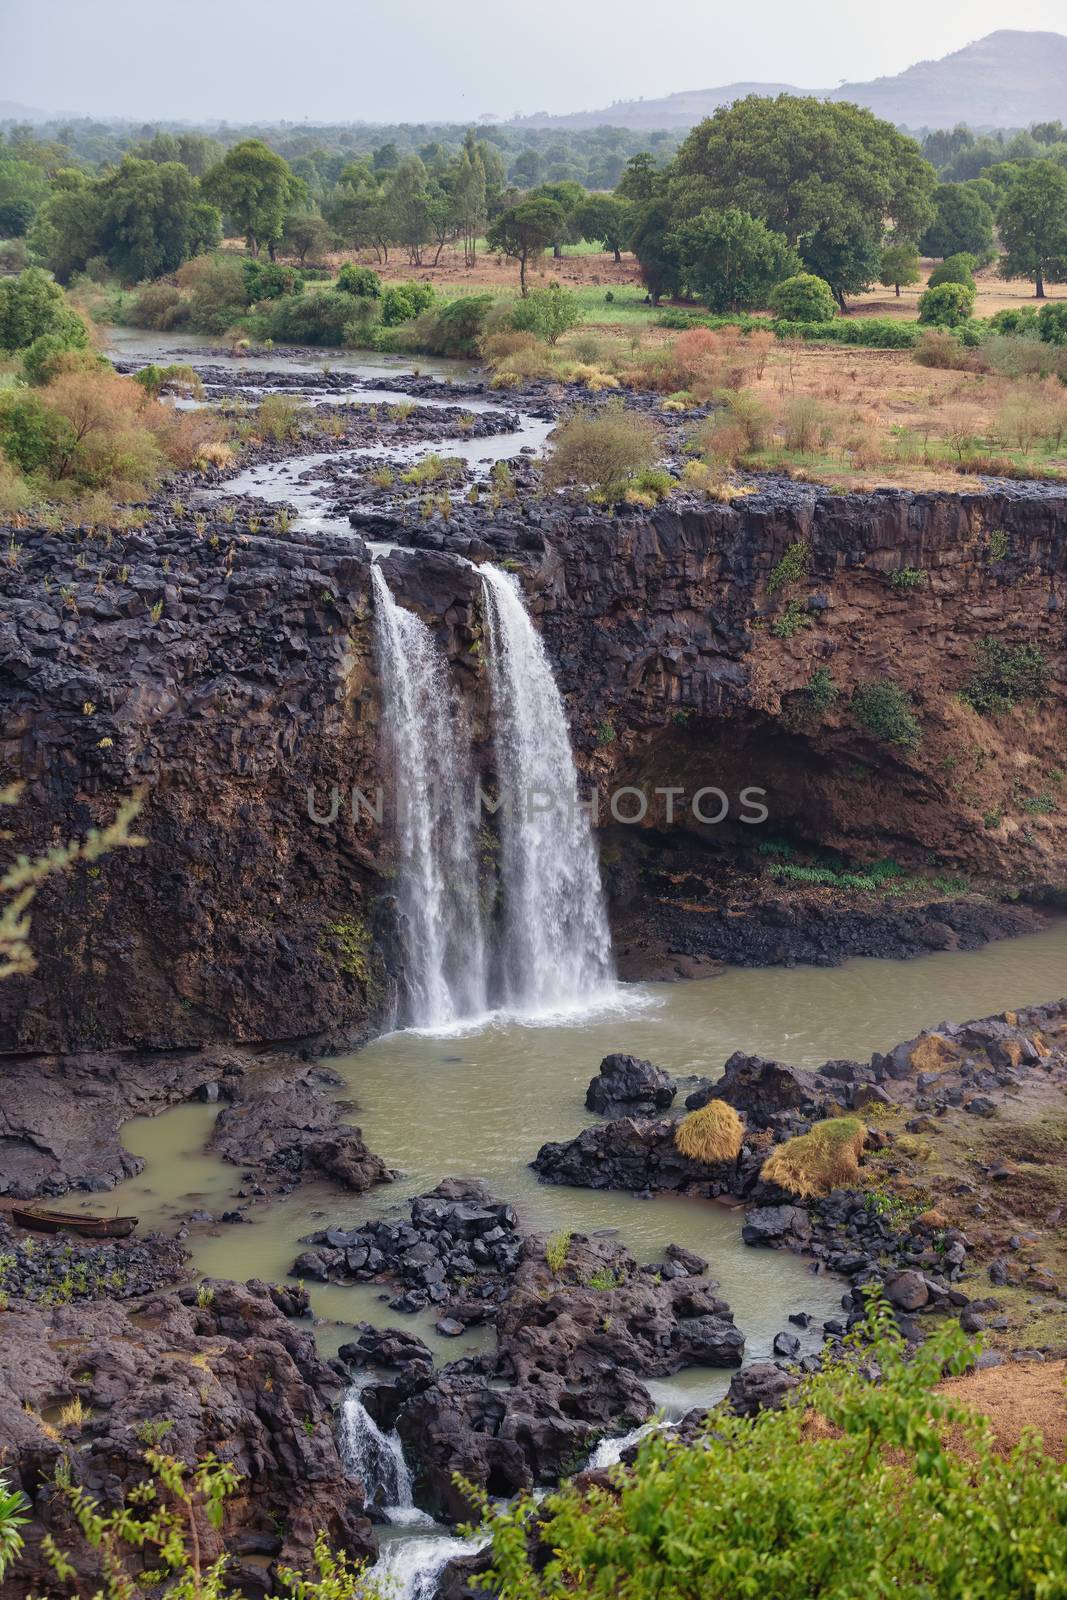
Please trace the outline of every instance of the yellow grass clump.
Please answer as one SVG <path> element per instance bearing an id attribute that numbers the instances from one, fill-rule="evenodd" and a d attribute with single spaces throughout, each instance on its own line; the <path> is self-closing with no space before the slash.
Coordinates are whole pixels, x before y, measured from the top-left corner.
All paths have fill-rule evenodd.
<path id="1" fill-rule="evenodd" d="M 763 1164 L 760 1177 L 800 1197 L 809 1197 L 827 1194 L 835 1188 L 856 1183 L 859 1177 L 859 1156 L 864 1148 L 866 1133 L 861 1121 L 854 1117 L 837 1117 L 818 1122 L 805 1134 L 794 1137 L 776 1148 Z"/>
<path id="2" fill-rule="evenodd" d="M 735 1160 L 740 1153 L 744 1136 L 744 1126 L 736 1110 L 724 1101 L 712 1099 L 707 1105 L 690 1113 L 677 1127 L 674 1138 L 676 1147 L 683 1156 L 710 1164 Z"/>

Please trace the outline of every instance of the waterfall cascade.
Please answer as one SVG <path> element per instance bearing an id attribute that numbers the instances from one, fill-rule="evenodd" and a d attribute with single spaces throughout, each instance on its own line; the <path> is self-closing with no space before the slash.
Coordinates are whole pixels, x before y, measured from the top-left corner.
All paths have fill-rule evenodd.
<path id="1" fill-rule="evenodd" d="M 600 992 L 611 978 L 610 938 L 592 829 L 581 803 L 565 712 L 543 641 L 530 620 L 516 579 L 488 564 L 482 570 L 499 797 L 502 909 L 492 968 L 493 1001 L 524 1012 L 570 1009 Z M 407 1023 L 432 1028 L 484 1014 L 490 1002 L 487 928 L 480 895 L 476 793 L 469 732 L 450 685 L 446 660 L 423 621 L 396 603 L 380 568 L 375 564 L 376 635 L 386 726 L 393 750 L 399 854 L 398 892 L 408 991 Z"/>
<path id="2" fill-rule="evenodd" d="M 485 948 L 478 891 L 477 838 L 470 789 L 470 746 L 462 716 L 451 692 L 445 660 L 423 621 L 396 603 L 377 563 L 371 568 L 375 594 L 376 637 L 387 731 L 392 742 L 400 865 L 398 886 L 408 992 L 408 1022 L 431 1028 L 484 1012 L 487 1003 Z"/>
<path id="3" fill-rule="evenodd" d="M 486 1535 L 465 1539 L 443 1533 L 435 1536 L 417 1537 L 383 1543 L 380 1556 L 368 1575 L 381 1585 L 383 1592 L 392 1600 L 435 1600 L 438 1584 L 443 1568 L 452 1560 L 460 1556 L 474 1554 L 488 1542 Z"/>
<path id="4" fill-rule="evenodd" d="M 506 802 L 501 814 L 503 910 L 502 977 L 507 1004 L 529 1009 L 549 1009 L 589 998 L 611 978 L 610 938 L 594 840 L 588 817 L 579 803 L 578 781 L 563 704 L 544 643 L 527 613 L 518 584 L 511 575 L 489 564 L 481 568 L 486 602 L 489 670 L 494 712 L 498 781 Z"/>
<path id="5" fill-rule="evenodd" d="M 368 1503 L 379 1499 L 391 1524 L 432 1524 L 432 1519 L 414 1506 L 412 1474 L 404 1456 L 400 1439 L 395 1432 L 387 1434 L 380 1429 L 362 1403 L 357 1389 L 345 1398 L 342 1412 L 341 1435 L 342 1457 L 348 1474 L 362 1483 Z"/>

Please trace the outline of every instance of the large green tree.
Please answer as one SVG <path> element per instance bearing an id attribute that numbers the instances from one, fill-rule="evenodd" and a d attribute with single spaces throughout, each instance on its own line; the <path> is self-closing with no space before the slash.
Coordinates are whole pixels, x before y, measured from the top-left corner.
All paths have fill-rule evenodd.
<path id="1" fill-rule="evenodd" d="M 245 239 L 250 252 L 256 256 L 264 245 L 273 259 L 277 243 L 281 237 L 290 203 L 296 196 L 294 179 L 287 162 L 259 139 L 241 141 L 228 151 L 224 159 L 207 173 L 203 181 L 204 195 L 231 218 Z"/>
<path id="2" fill-rule="evenodd" d="M 588 241 L 601 243 L 604 249 L 613 253 L 615 261 L 619 262 L 632 222 L 632 206 L 623 199 L 610 194 L 589 194 L 576 209 L 572 220 L 579 237 Z"/>
<path id="3" fill-rule="evenodd" d="M 773 99 L 753 95 L 720 110 L 692 130 L 678 150 L 669 187 L 671 210 L 679 225 L 702 212 L 735 206 L 761 219 L 801 253 L 805 267 L 828 281 L 842 306 L 846 295 L 864 290 L 876 280 L 886 227 L 915 238 L 931 219 L 935 174 L 913 141 L 871 113 L 853 105 L 782 94 Z"/>
<path id="4" fill-rule="evenodd" d="M 944 258 L 963 252 L 971 254 L 977 262 L 988 259 L 993 248 L 994 226 L 994 213 L 975 182 L 939 184 L 933 196 L 936 215 L 920 240 L 922 252 L 929 256 Z"/>
<path id="5" fill-rule="evenodd" d="M 539 257 L 565 227 L 565 214 L 557 202 L 545 197 L 527 199 L 502 212 L 492 224 L 487 235 L 489 248 L 518 261 L 520 269 L 520 293 L 524 299 L 528 293 L 527 268 L 530 261 Z"/>
<path id="6" fill-rule="evenodd" d="M 666 197 L 659 197 L 635 205 L 628 241 L 629 248 L 637 258 L 643 280 L 653 304 L 658 304 L 664 294 L 677 294 L 681 284 L 681 269 L 676 236 L 672 229 L 672 215 Z"/>
<path id="7" fill-rule="evenodd" d="M 728 312 L 766 305 L 771 290 L 776 284 L 800 271 L 800 258 L 780 233 L 773 232 L 760 220 L 733 206 L 720 211 L 706 210 L 678 228 L 674 237 L 685 285 L 715 313 Z"/>
<path id="8" fill-rule="evenodd" d="M 100 210 L 97 186 L 86 174 L 76 169 L 60 169 L 52 180 L 51 192 L 37 214 L 30 232 L 29 243 L 34 256 L 45 263 L 59 283 L 68 283 L 74 274 L 84 269 L 86 262 L 95 253 L 100 219 Z"/>
<path id="9" fill-rule="evenodd" d="M 58 336 L 69 348 L 85 348 L 89 342 L 86 328 L 80 317 L 68 305 L 62 290 L 39 267 L 29 267 L 17 276 L 0 280 L 0 350 L 13 352 L 25 349 L 37 339 L 47 335 Z"/>
<path id="10" fill-rule="evenodd" d="M 1067 281 L 1067 171 L 1051 161 L 1039 161 L 1024 169 L 1002 204 L 998 218 L 999 229 L 1005 250 L 999 269 L 1003 278 L 1024 277 L 1035 283 L 1035 297 L 1044 299 L 1046 283 Z"/>
<path id="11" fill-rule="evenodd" d="M 183 164 L 128 158 L 97 182 L 99 213 L 95 253 L 102 254 L 122 281 L 133 283 L 175 271 L 184 261 L 216 245 L 220 237 L 219 211 L 200 196 L 200 186 Z"/>

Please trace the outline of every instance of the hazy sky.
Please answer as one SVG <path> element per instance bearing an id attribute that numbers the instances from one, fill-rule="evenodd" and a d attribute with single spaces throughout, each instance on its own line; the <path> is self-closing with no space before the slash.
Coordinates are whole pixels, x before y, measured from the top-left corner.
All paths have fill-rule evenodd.
<path id="1" fill-rule="evenodd" d="M 897 72 L 922 57 L 937 57 L 1000 27 L 1067 31 L 1067 0 L 940 0 L 922 7 L 864 4 L 862 0 L 762 0 L 757 4 L 726 0 L 382 0 L 90 0 L 0 0 L 0 97 L 49 110 L 150 119 L 420 121 L 592 109 L 622 99 L 717 85 L 740 79 L 782 81 L 815 88 Z"/>

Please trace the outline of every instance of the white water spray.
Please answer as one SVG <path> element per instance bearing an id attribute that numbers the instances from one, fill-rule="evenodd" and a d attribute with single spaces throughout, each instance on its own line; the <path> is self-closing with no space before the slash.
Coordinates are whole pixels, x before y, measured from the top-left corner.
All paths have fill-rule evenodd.
<path id="1" fill-rule="evenodd" d="M 587 1001 L 611 979 L 610 939 L 592 830 L 578 797 L 578 781 L 564 708 L 545 646 L 527 613 L 519 587 L 512 576 L 489 564 L 481 568 L 486 603 L 489 664 L 499 785 L 508 802 L 501 812 L 503 914 L 502 979 L 506 1003 L 525 1010 L 552 1010 Z"/>
<path id="2" fill-rule="evenodd" d="M 401 1442 L 395 1431 L 386 1435 L 363 1406 L 358 1390 L 352 1390 L 344 1401 L 341 1424 L 341 1451 L 347 1474 L 362 1483 L 368 1503 L 380 1498 L 384 1513 L 392 1524 L 432 1524 L 432 1519 L 414 1506 L 412 1474 L 403 1453 Z"/>
<path id="3" fill-rule="evenodd" d="M 437 1536 L 419 1537 L 384 1543 L 378 1560 L 368 1575 L 391 1600 L 435 1600 L 439 1578 L 445 1566 L 455 1558 L 476 1553 L 488 1543 L 488 1535 L 466 1539 L 442 1534 Z"/>
<path id="4" fill-rule="evenodd" d="M 424 622 L 396 602 L 377 563 L 371 568 L 375 597 L 376 634 L 385 721 L 393 749 L 399 856 L 398 892 L 407 984 L 407 1021 L 417 1026 L 437 1027 L 484 1012 L 487 1003 L 485 949 L 479 900 L 475 819 L 469 789 L 471 763 L 469 739 L 450 686 L 445 659 Z"/>

